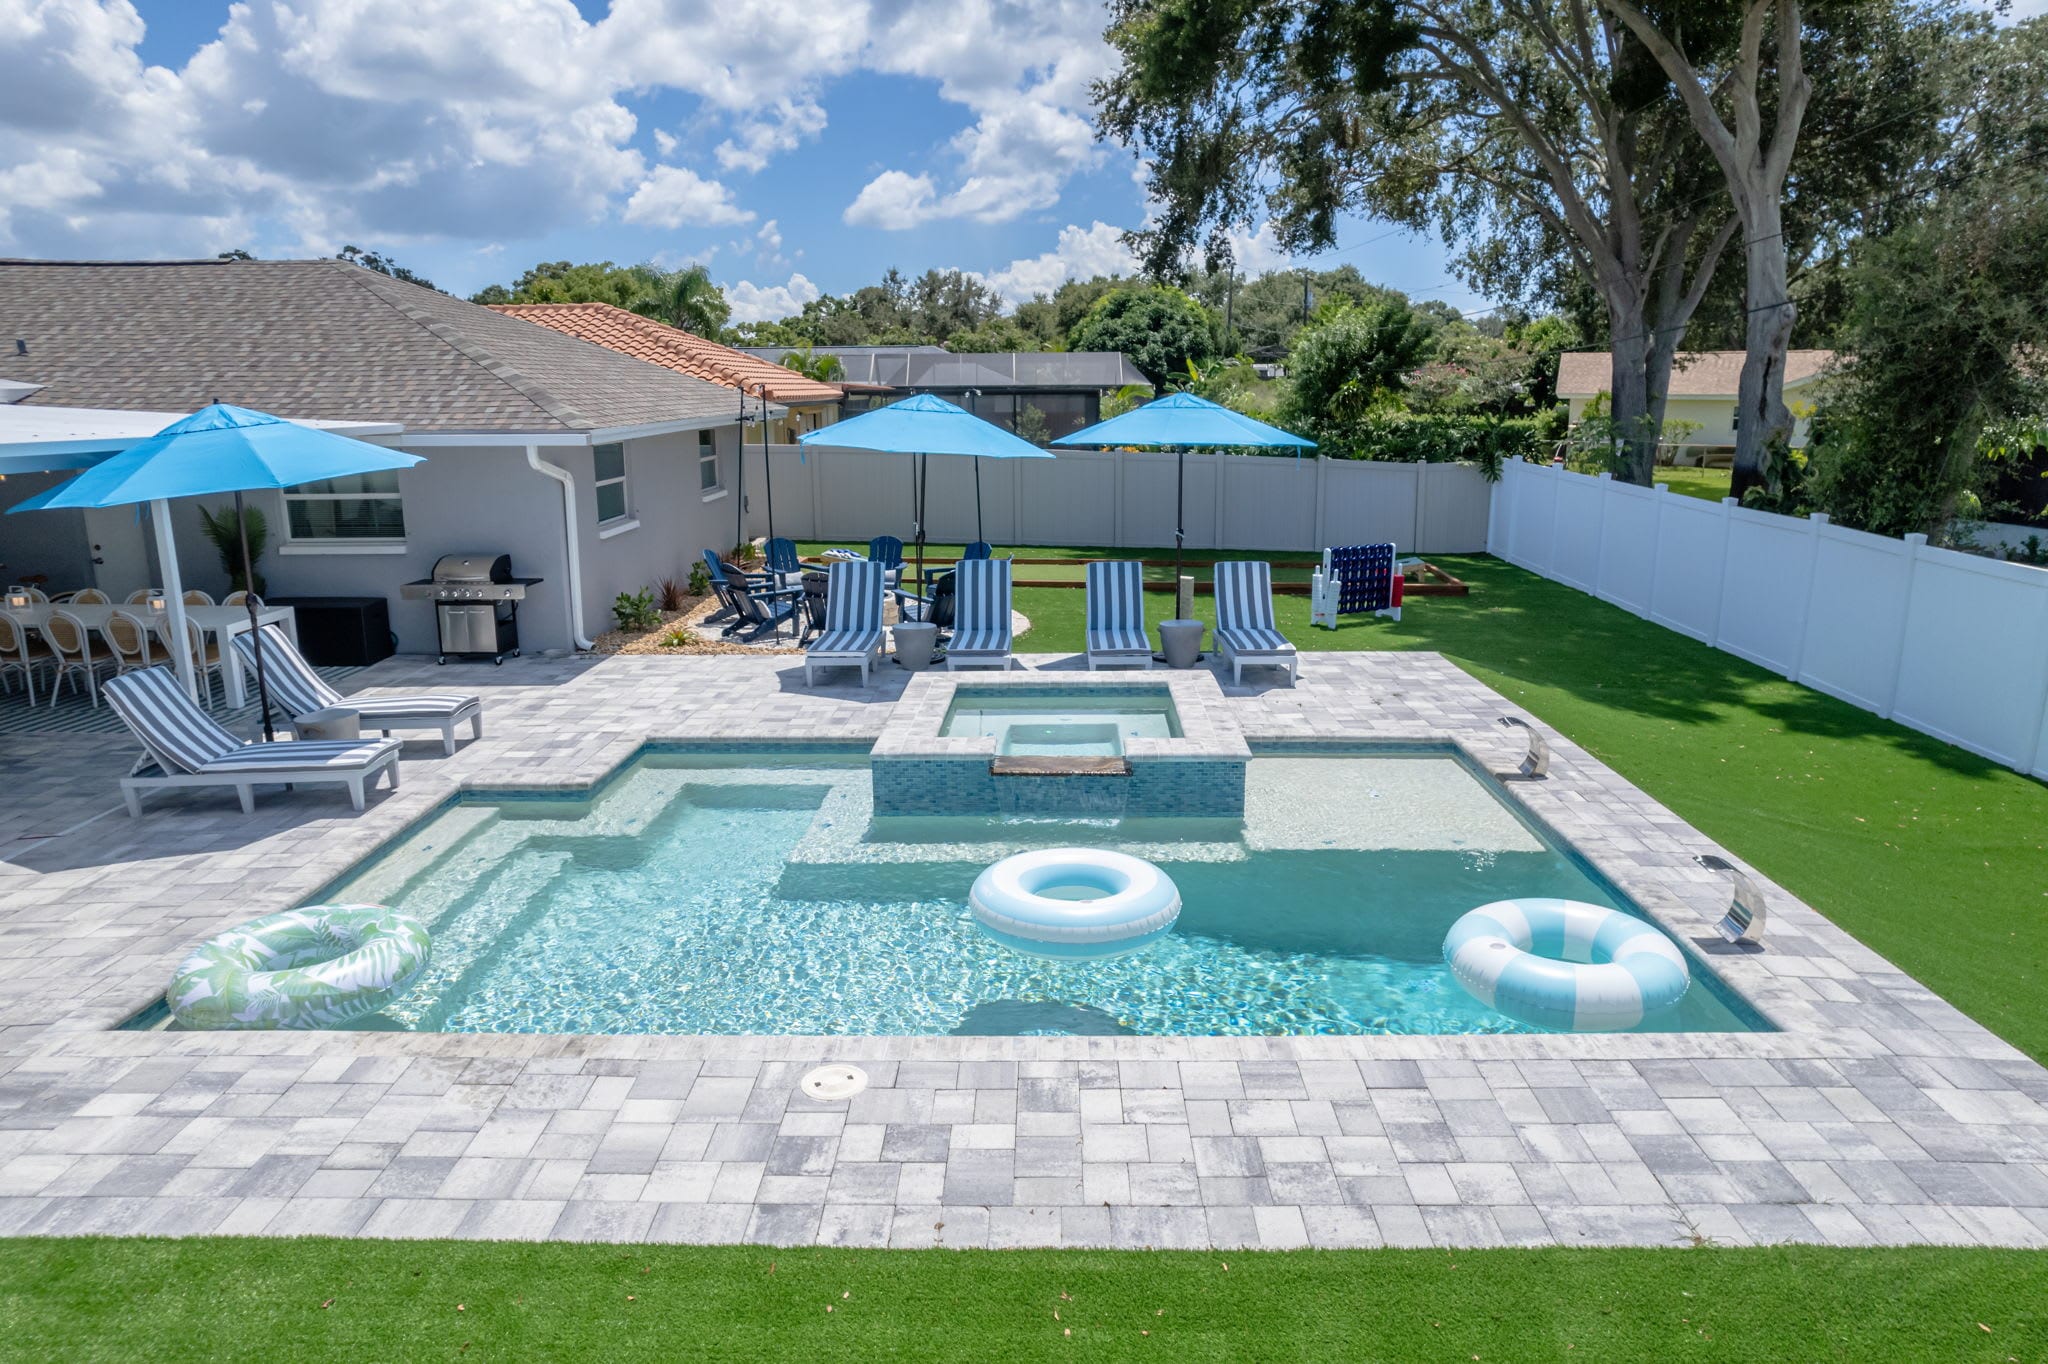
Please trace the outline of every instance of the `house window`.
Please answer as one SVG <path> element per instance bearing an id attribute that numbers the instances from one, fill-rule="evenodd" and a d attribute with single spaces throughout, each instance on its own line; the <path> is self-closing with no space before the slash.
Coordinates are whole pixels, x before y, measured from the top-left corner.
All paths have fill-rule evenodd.
<path id="1" fill-rule="evenodd" d="M 721 487 L 714 432 L 702 429 L 699 433 L 699 453 L 700 491 L 707 493 L 717 491 Z"/>
<path id="2" fill-rule="evenodd" d="M 406 534 L 397 471 L 383 471 L 303 484 L 283 490 L 290 537 L 295 541 L 329 541 L 362 542 L 402 540 Z"/>
<path id="3" fill-rule="evenodd" d="M 597 519 L 600 524 L 622 519 L 628 514 L 628 494 L 624 445 L 619 443 L 599 444 L 594 447 Z"/>

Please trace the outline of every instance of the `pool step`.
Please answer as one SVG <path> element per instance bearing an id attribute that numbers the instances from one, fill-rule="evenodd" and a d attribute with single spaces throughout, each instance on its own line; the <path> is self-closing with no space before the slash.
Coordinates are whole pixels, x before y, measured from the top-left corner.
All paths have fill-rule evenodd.
<path id="1" fill-rule="evenodd" d="M 450 855 L 498 818 L 497 808 L 484 806 L 456 806 L 443 812 L 387 855 L 341 886 L 328 898 L 338 902 L 395 904 L 404 897 L 405 886 L 440 867 Z"/>
<path id="2" fill-rule="evenodd" d="M 532 925 L 531 921 L 546 910 L 554 884 L 564 875 L 573 858 L 564 850 L 505 857 L 489 868 L 470 894 L 433 925 L 430 963 L 411 991 L 383 1012 L 408 1030 L 437 1031 L 444 1029 L 448 1014 L 466 998 L 472 986 L 483 978 L 506 950 L 516 949 Z"/>

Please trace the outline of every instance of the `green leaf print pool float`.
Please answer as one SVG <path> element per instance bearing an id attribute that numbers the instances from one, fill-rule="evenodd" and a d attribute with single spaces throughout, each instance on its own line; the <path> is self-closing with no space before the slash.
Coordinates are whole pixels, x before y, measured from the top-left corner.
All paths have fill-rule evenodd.
<path id="1" fill-rule="evenodd" d="M 412 916 L 380 905 L 342 904 L 293 909 L 260 918 L 216 936 L 193 951 L 176 970 L 165 999 L 177 1025 L 190 1029 L 312 1029 L 339 1025 L 380 1010 L 404 992 L 429 962 L 430 938 L 424 925 Z"/>

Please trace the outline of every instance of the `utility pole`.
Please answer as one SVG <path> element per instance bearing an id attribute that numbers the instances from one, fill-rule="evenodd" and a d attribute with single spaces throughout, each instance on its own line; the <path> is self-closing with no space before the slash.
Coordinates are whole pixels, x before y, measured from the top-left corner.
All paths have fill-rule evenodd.
<path id="1" fill-rule="evenodd" d="M 1302 273 L 1303 294 L 1302 313 L 1303 324 L 1307 325 L 1310 319 L 1311 305 L 1311 278 L 1308 269 L 1304 267 Z"/>
<path id="2" fill-rule="evenodd" d="M 1227 274 L 1224 341 L 1224 349 L 1231 354 L 1236 354 L 1237 348 L 1234 344 L 1233 311 L 1235 276 L 1234 262 Z"/>

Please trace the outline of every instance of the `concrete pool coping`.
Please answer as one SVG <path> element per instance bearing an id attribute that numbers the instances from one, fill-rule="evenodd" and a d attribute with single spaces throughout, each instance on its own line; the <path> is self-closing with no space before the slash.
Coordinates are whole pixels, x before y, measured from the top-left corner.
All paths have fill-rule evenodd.
<path id="1" fill-rule="evenodd" d="M 1773 919 L 1763 952 L 1708 953 L 1718 974 L 1784 1031 L 1762 1034 L 1219 1038 L 878 1038 L 122 1033 L 107 1030 L 146 1003 L 193 940 L 313 892 L 459 789 L 586 787 L 652 740 L 848 741 L 876 737 L 903 679 L 803 690 L 797 659 L 514 660 L 496 678 L 393 661 L 362 678 L 370 686 L 488 687 L 492 737 L 444 761 L 409 748 L 405 789 L 354 818 L 337 801 L 265 793 L 252 820 L 201 796 L 165 800 L 141 821 L 103 818 L 126 745 L 69 735 L 23 746 L 19 779 L 0 792 L 0 829 L 13 832 L 0 873 L 0 1231 L 300 1232 L 952 1245 L 1294 1245 L 1759 1242 L 2048 1244 L 2048 1074 L 1762 877 Z M 1519 711 L 1435 654 L 1307 654 L 1299 687 L 1220 687 L 1222 700 L 1250 739 L 1460 743 L 1485 766 L 1511 767 L 1521 751 L 1494 720 Z M 1726 884 L 1689 861 L 1715 845 L 1559 735 L 1550 778 L 1509 792 L 1643 908 L 1697 948 L 1726 902 Z M 823 1059 L 863 1064 L 876 1083 L 856 1098 L 821 1107 L 795 1093 L 796 1077 Z"/>

